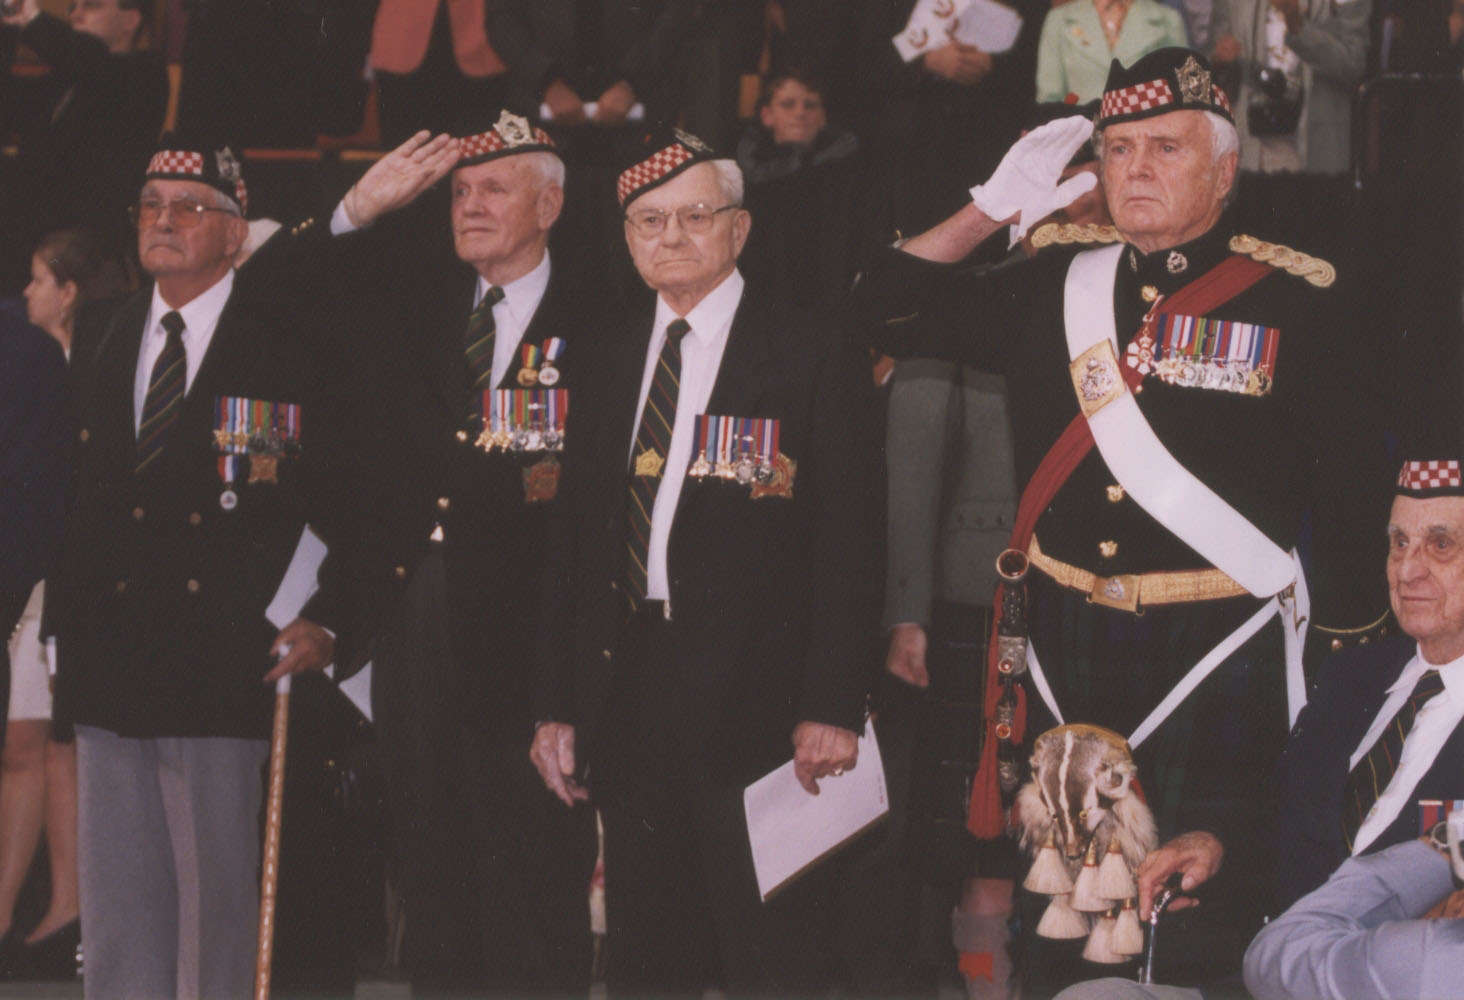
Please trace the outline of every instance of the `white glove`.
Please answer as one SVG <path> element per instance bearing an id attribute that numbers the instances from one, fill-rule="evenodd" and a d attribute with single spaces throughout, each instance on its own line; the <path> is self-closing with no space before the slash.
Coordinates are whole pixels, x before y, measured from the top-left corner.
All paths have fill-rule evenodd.
<path id="1" fill-rule="evenodd" d="M 1059 185 L 1060 174 L 1076 152 L 1092 135 L 1093 123 L 1084 116 L 1073 116 L 1050 122 L 1026 134 L 1009 150 L 987 182 L 971 189 L 972 202 L 991 219 L 999 222 L 1018 214 L 1019 220 L 1012 228 L 1012 244 L 1020 239 L 1031 226 L 1054 211 L 1069 204 L 1096 186 L 1097 176 L 1084 170 Z"/>

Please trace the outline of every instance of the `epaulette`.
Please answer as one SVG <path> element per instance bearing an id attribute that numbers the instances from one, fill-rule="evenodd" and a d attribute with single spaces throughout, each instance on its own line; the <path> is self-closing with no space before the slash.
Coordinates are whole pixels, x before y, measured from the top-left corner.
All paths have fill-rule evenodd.
<path id="1" fill-rule="evenodd" d="M 309 230 L 315 223 L 315 219 L 312 217 L 304 220 L 291 228 L 290 233 L 293 236 L 297 236 Z"/>
<path id="2" fill-rule="evenodd" d="M 1053 222 L 1042 225 L 1034 230 L 1031 237 L 1032 246 L 1037 250 L 1053 244 L 1098 243 L 1111 243 L 1120 242 L 1122 238 L 1117 229 L 1113 225 L 1057 223 Z"/>
<path id="3" fill-rule="evenodd" d="M 1267 264 L 1302 278 L 1319 288 L 1331 287 L 1336 277 L 1335 267 L 1325 260 L 1292 249 L 1283 245 L 1265 242 L 1245 234 L 1240 234 L 1231 238 L 1229 246 L 1232 251 L 1247 255 L 1259 262 Z"/>

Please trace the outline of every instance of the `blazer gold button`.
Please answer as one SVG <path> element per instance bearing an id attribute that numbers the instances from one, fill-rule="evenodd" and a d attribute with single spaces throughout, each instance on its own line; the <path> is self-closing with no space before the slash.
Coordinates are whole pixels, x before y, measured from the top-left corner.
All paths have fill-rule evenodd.
<path id="1" fill-rule="evenodd" d="M 191 512 L 188 516 L 188 523 L 192 526 L 199 526 L 202 522 L 202 518 L 200 512 Z"/>
<path id="2" fill-rule="evenodd" d="M 1111 558 L 1118 552 L 1118 546 L 1116 542 L 1110 540 L 1106 540 L 1099 543 L 1098 548 L 1101 555 L 1105 558 Z"/>
<path id="3" fill-rule="evenodd" d="M 437 499 L 436 504 L 437 508 L 442 511 L 447 511 L 450 507 L 450 497 L 442 496 Z"/>
<path id="4" fill-rule="evenodd" d="M 406 578 L 407 572 L 405 566 L 399 565 L 393 569 L 393 577 L 398 580 L 402 580 Z"/>
<path id="5" fill-rule="evenodd" d="M 1152 303 L 1157 299 L 1158 295 L 1157 287 L 1150 285 L 1146 285 L 1141 288 L 1141 296 L 1145 302 Z"/>
<path id="6" fill-rule="evenodd" d="M 467 442 L 469 437 L 467 432 L 463 430 L 458 430 L 455 435 L 457 441 L 462 442 Z"/>
<path id="7" fill-rule="evenodd" d="M 125 580 L 118 580 L 115 586 L 115 590 L 118 595 L 122 595 L 126 593 L 128 588 L 128 582 Z"/>
<path id="8" fill-rule="evenodd" d="M 140 505 L 132 510 L 132 516 L 135 521 L 140 521 L 144 519 L 145 511 Z"/>
<path id="9" fill-rule="evenodd" d="M 79 439 L 83 444 L 89 440 L 89 430 L 86 428 L 82 428 L 79 433 Z"/>
<path id="10" fill-rule="evenodd" d="M 195 579 L 190 579 L 186 581 L 185 587 L 189 593 L 197 593 L 200 589 L 200 582 Z"/>
<path id="11" fill-rule="evenodd" d="M 613 660 L 613 652 L 609 649 L 603 649 L 602 652 L 602 657 L 607 661 Z"/>
<path id="12" fill-rule="evenodd" d="M 1123 486 L 1119 484 L 1111 484 L 1106 489 L 1106 497 L 1109 502 L 1116 503 L 1121 501 L 1125 496 L 1125 491 Z"/>

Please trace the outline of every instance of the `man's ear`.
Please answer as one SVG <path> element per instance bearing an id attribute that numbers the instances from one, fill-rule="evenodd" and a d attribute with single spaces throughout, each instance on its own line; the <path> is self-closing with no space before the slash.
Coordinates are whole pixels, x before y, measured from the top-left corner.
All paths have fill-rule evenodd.
<path id="1" fill-rule="evenodd" d="M 752 218 L 749 212 L 742 208 L 738 208 L 734 214 L 733 223 L 733 233 L 735 244 L 736 255 L 740 256 L 750 232 L 752 222 Z"/>
<path id="2" fill-rule="evenodd" d="M 537 200 L 537 220 L 542 231 L 548 231 L 558 218 L 562 210 L 564 202 L 564 194 L 562 186 L 547 182 L 540 190 Z"/>

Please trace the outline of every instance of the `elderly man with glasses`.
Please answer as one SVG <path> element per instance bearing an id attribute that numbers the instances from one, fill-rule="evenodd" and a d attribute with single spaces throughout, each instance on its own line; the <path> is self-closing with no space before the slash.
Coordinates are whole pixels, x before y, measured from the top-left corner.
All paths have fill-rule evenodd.
<path id="1" fill-rule="evenodd" d="M 738 167 L 683 131 L 649 135 L 617 182 L 627 244 L 639 275 L 654 293 L 584 369 L 594 377 L 573 410 L 551 557 L 536 695 L 538 726 L 530 753 L 545 782 L 567 805 L 589 796 L 604 817 L 610 989 L 632 995 L 699 993 L 710 986 L 767 996 L 819 991 L 831 982 L 825 867 L 815 869 L 765 903 L 759 899 L 741 801 L 744 785 L 790 758 L 806 790 L 855 766 L 880 593 L 881 444 L 867 365 L 827 317 L 771 304 L 743 281 L 735 263 L 750 230 Z"/>
<path id="2" fill-rule="evenodd" d="M 258 900 L 259 814 L 272 701 L 269 681 L 349 656 L 331 562 L 320 570 L 319 589 L 282 629 L 266 616 L 306 522 L 334 543 L 344 524 L 334 491 L 358 478 L 338 464 L 330 373 L 316 331 L 278 292 L 269 264 L 236 274 L 232 264 L 246 233 L 246 192 L 238 161 L 228 147 L 168 141 L 151 159 L 135 209 L 139 258 L 153 284 L 100 314 L 83 315 L 79 336 L 96 347 L 78 358 L 80 467 L 77 495 L 59 568 L 49 582 L 44 633 L 57 639 L 59 695 L 75 717 L 79 787 L 79 864 L 87 997 L 238 997 L 251 992 Z M 278 251 L 266 244 L 261 262 Z"/>

